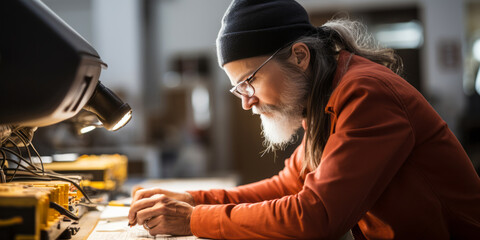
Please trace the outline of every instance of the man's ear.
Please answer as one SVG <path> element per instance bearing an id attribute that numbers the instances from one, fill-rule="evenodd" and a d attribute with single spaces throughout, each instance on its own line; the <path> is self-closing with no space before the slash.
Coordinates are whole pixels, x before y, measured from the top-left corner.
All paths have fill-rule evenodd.
<path id="1" fill-rule="evenodd" d="M 310 53 L 309 49 L 306 44 L 302 42 L 294 43 L 291 49 L 292 53 L 290 59 L 291 62 L 299 67 L 304 71 L 308 68 L 310 60 Z"/>

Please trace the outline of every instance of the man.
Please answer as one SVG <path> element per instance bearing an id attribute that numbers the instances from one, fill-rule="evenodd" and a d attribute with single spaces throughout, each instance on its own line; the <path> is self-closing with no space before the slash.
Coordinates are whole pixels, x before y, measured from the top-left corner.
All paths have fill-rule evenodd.
<path id="1" fill-rule="evenodd" d="M 360 24 L 346 20 L 331 21 L 318 28 L 312 26 L 304 9 L 293 0 L 264 1 L 256 0 L 234 0 L 225 14 L 217 40 L 217 50 L 219 62 L 232 82 L 231 92 L 242 99 L 242 107 L 260 115 L 264 132 L 269 148 L 280 148 L 289 142 L 296 129 L 303 126 L 305 133 L 302 143 L 285 163 L 285 167 L 277 176 L 230 190 L 191 191 L 186 193 L 176 193 L 158 189 L 139 190 L 134 194 L 129 219 L 131 224 L 142 224 L 152 235 L 162 233 L 181 235 L 193 234 L 200 237 L 223 239 L 338 239 L 351 228 L 355 239 L 477 239 L 480 234 L 480 180 L 462 147 L 445 123 L 418 92 L 394 72 L 400 71 L 400 62 L 391 50 L 371 47 Z"/>

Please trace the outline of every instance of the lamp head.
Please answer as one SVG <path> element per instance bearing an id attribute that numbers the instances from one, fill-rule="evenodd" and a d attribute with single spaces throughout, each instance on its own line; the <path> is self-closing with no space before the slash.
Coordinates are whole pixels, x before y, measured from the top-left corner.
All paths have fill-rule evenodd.
<path id="1" fill-rule="evenodd" d="M 96 87 L 95 91 L 83 109 L 94 113 L 102 123 L 105 128 L 110 131 L 115 131 L 119 129 L 128 123 L 132 116 L 132 111 L 129 105 L 125 103 L 109 89 L 106 87 L 99 81 Z"/>

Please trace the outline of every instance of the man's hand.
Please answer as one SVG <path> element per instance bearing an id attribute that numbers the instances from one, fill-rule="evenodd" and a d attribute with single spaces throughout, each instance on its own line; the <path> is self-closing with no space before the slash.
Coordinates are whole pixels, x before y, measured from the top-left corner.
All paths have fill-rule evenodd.
<path id="1" fill-rule="evenodd" d="M 133 191 L 132 192 L 132 204 L 141 199 L 150 197 L 157 194 L 163 194 L 170 198 L 172 198 L 176 200 L 185 202 L 193 206 L 195 205 L 193 197 L 188 193 L 186 192 L 173 192 L 158 188 L 144 189 L 141 187 L 134 187 Z"/>
<path id="2" fill-rule="evenodd" d="M 190 224 L 190 218 L 194 208 L 188 203 L 176 200 L 163 194 L 157 194 L 150 197 L 141 199 L 134 202 L 131 206 L 129 214 L 129 223 L 132 223 L 133 216 L 136 216 L 136 223 L 144 226 L 152 236 L 159 234 L 182 235 L 191 235 Z"/>
<path id="3" fill-rule="evenodd" d="M 129 221 L 129 225 L 141 224 L 148 230 L 151 235 L 161 234 L 182 235 L 191 235 L 190 226 L 190 217 L 193 211 L 194 200 L 192 196 L 186 192 L 181 193 L 169 191 L 157 188 L 149 189 L 144 189 L 140 187 L 135 187 L 132 193 L 132 202 L 128 217 Z"/>

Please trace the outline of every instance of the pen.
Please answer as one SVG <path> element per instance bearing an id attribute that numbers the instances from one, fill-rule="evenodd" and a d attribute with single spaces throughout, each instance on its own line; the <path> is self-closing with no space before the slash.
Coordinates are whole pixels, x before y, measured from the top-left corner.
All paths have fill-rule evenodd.
<path id="1" fill-rule="evenodd" d="M 128 226 L 131 227 L 135 225 L 136 220 L 136 216 L 135 214 L 134 223 L 133 224 L 129 222 L 128 221 Z"/>
<path id="2" fill-rule="evenodd" d="M 131 204 L 129 203 L 124 203 L 117 201 L 110 201 L 108 204 L 108 206 L 121 206 L 130 207 Z"/>

